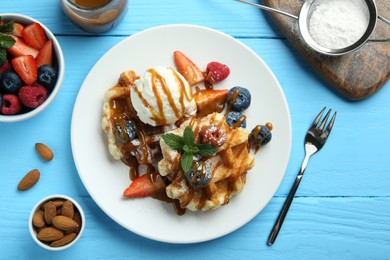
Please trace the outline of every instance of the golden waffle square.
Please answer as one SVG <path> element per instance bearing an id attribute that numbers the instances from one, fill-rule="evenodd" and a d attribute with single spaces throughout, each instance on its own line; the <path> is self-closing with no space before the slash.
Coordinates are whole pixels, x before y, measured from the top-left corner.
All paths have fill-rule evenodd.
<path id="1" fill-rule="evenodd" d="M 247 171 L 254 166 L 254 159 L 250 154 L 248 142 L 248 133 L 246 129 L 242 128 L 232 128 L 225 123 L 223 114 L 218 113 L 214 113 L 200 119 L 193 118 L 184 122 L 179 128 L 168 132 L 182 136 L 186 126 L 190 126 L 193 130 L 197 141 L 199 142 L 198 133 L 203 126 L 212 125 L 216 125 L 225 132 L 227 138 L 224 144 L 219 147 L 216 154 L 206 159 L 204 163 L 208 164 L 211 170 L 211 180 L 205 187 L 198 189 L 194 189 L 187 181 L 180 167 L 180 153 L 172 149 L 161 138 L 160 145 L 162 150 L 163 158 L 158 164 L 158 168 L 161 175 L 167 177 L 171 182 L 166 188 L 166 193 L 169 198 L 179 200 L 181 208 L 186 208 L 192 211 L 208 211 L 219 207 L 228 203 L 231 197 L 237 193 L 241 192 L 245 184 Z"/>

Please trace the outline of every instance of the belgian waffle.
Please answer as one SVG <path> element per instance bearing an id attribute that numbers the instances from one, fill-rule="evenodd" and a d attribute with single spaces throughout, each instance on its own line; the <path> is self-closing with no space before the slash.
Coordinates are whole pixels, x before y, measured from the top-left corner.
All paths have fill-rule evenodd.
<path id="1" fill-rule="evenodd" d="M 171 183 L 166 188 L 166 193 L 169 198 L 179 200 L 181 208 L 186 208 L 192 211 L 206 211 L 218 208 L 223 205 L 227 204 L 232 196 L 242 191 L 245 184 L 247 171 L 254 166 L 254 158 L 249 154 L 248 135 L 247 129 L 241 128 L 232 128 L 225 123 L 223 114 L 214 113 L 200 119 L 193 118 L 185 122 L 178 128 L 169 132 L 182 136 L 186 126 L 190 126 L 194 131 L 197 143 L 199 140 L 198 134 L 202 127 L 213 124 L 216 125 L 225 132 L 227 141 L 223 145 L 219 147 L 216 154 L 205 161 L 210 167 L 212 175 L 210 182 L 204 187 L 199 189 L 195 189 L 188 183 L 181 170 L 180 163 L 180 153 L 168 146 L 162 138 L 160 141 L 160 146 L 162 150 L 163 159 L 158 164 L 158 168 L 161 175 L 167 177 Z"/>
<path id="2" fill-rule="evenodd" d="M 130 97 L 130 89 L 135 80 L 139 78 L 134 71 L 130 70 L 120 74 L 117 84 L 106 91 L 104 98 L 102 122 L 103 131 L 107 140 L 108 148 L 110 155 L 116 160 L 120 160 L 130 167 L 133 172 L 132 179 L 138 176 L 142 166 L 149 168 L 153 167 L 153 163 L 161 156 L 161 151 L 159 147 L 159 142 L 161 135 L 176 127 L 173 125 L 168 125 L 157 127 L 150 126 L 140 121 L 132 105 Z M 135 124 L 137 131 L 137 137 L 131 141 L 118 131 L 119 128 L 125 128 L 126 121 L 130 120 Z"/>

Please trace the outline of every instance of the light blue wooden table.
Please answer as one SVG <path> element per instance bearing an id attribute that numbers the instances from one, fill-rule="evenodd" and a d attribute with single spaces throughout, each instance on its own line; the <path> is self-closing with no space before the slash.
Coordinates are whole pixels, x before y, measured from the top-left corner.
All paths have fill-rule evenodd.
<path id="1" fill-rule="evenodd" d="M 296 53 L 285 39 L 270 23 L 266 15 L 259 10 L 231 0 L 194 0 L 182 1 L 136 0 L 130 1 L 127 15 L 120 25 L 108 33 L 101 35 L 90 35 L 80 30 L 71 23 L 61 10 L 59 1 L 49 0 L 28 1 L 16 0 L 1 0 L 0 12 L 25 14 L 41 21 L 55 33 L 63 49 L 66 65 L 66 75 L 61 91 L 48 109 L 33 119 L 20 123 L 0 124 L 0 259 L 229 259 L 390 259 L 390 162 L 389 155 L 390 139 L 389 135 L 390 119 L 390 82 L 369 99 L 357 102 L 347 101 L 332 91 Z M 286 96 L 291 114 L 293 137 L 291 155 L 285 177 L 274 197 L 265 209 L 246 225 L 227 236 L 204 243 L 184 245 L 167 244 L 145 239 L 123 228 L 110 219 L 93 201 L 80 180 L 73 160 L 70 141 L 70 125 L 73 107 L 78 91 L 86 75 L 100 57 L 114 45 L 130 35 L 156 25 L 183 23 L 207 26 L 231 35 L 250 47 L 267 63 L 278 79 Z M 87 225 L 81 240 L 67 251 L 49 252 L 37 246 L 30 236 L 28 229 L 28 219 L 32 206 L 44 196 L 57 193 L 67 194 L 77 200 L 85 210 Z M 313 116 L 325 105 L 338 111 L 338 117 L 329 141 L 323 150 L 312 159 L 276 243 L 272 247 L 266 246 L 266 240 L 303 159 L 303 138 Z M 21 177 L 34 167 L 39 168 L 43 177 L 38 186 L 24 193 L 18 192 L 16 187 Z M 55 153 L 55 160 L 49 163 L 40 160 L 34 150 L 35 142 L 42 142 L 51 146 Z"/>

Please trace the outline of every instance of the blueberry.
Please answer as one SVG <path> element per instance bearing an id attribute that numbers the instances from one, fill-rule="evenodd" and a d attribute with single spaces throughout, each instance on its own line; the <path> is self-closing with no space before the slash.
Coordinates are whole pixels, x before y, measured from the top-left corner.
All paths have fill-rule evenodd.
<path id="1" fill-rule="evenodd" d="M 122 143 L 127 143 L 133 140 L 137 137 L 136 128 L 134 122 L 130 120 L 127 120 L 122 123 L 125 123 L 121 125 L 117 125 L 117 129 L 116 136 L 117 140 L 118 140 Z"/>
<path id="2" fill-rule="evenodd" d="M 231 88 L 228 94 L 227 101 L 227 102 L 229 106 L 234 111 L 240 112 L 246 109 L 250 106 L 251 100 L 251 95 L 248 89 L 238 86 Z"/>
<path id="3" fill-rule="evenodd" d="M 38 82 L 45 87 L 49 89 L 52 89 L 54 86 L 56 82 L 57 77 L 57 73 L 55 69 L 51 66 L 49 65 L 43 65 L 38 68 Z"/>
<path id="4" fill-rule="evenodd" d="M 4 94 L 16 94 L 18 91 L 22 86 L 22 81 L 18 75 L 15 72 L 11 71 L 7 71 L 2 74 L 0 80 L 0 91 Z"/>
<path id="5" fill-rule="evenodd" d="M 1 114 L 1 109 L 3 105 L 3 97 L 1 93 L 0 96 L 0 112 Z"/>
<path id="6" fill-rule="evenodd" d="M 250 135 L 250 140 L 251 144 L 255 145 L 260 146 L 264 145 L 270 142 L 272 138 L 272 134 L 269 128 L 263 125 L 257 125 L 252 131 Z"/>
<path id="7" fill-rule="evenodd" d="M 231 111 L 227 114 L 226 118 L 226 122 L 229 126 L 234 127 L 239 127 L 235 125 L 239 121 L 241 121 L 241 124 L 238 126 L 244 128 L 246 128 L 246 118 L 242 113 L 235 111 Z M 240 119 L 241 117 L 241 120 Z"/>
<path id="8" fill-rule="evenodd" d="M 211 178 L 211 171 L 209 165 L 202 161 L 198 161 L 200 162 L 196 162 L 192 169 L 188 172 L 184 174 L 188 182 L 194 189 L 198 189 L 203 187 L 207 185 L 209 182 Z"/>

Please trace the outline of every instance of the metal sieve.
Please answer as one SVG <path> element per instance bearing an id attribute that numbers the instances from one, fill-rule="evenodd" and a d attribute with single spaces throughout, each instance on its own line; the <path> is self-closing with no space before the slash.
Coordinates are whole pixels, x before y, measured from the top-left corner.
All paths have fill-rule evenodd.
<path id="1" fill-rule="evenodd" d="M 299 30 L 302 37 L 305 42 L 313 49 L 318 52 L 326 55 L 330 55 L 334 56 L 346 54 L 356 50 L 362 46 L 369 38 L 374 30 L 376 26 L 377 19 L 381 20 L 389 25 L 390 25 L 390 21 L 379 15 L 374 0 L 364 0 L 367 6 L 369 14 L 369 22 L 366 30 L 364 34 L 355 42 L 347 47 L 336 49 L 327 48 L 320 45 L 313 39 L 309 31 L 309 23 L 312 13 L 316 6 L 316 0 L 306 0 L 302 5 L 300 10 L 299 17 L 286 12 L 266 6 L 250 2 L 243 0 L 237 0 L 237 1 L 251 5 L 267 11 L 276 13 L 298 20 Z"/>

